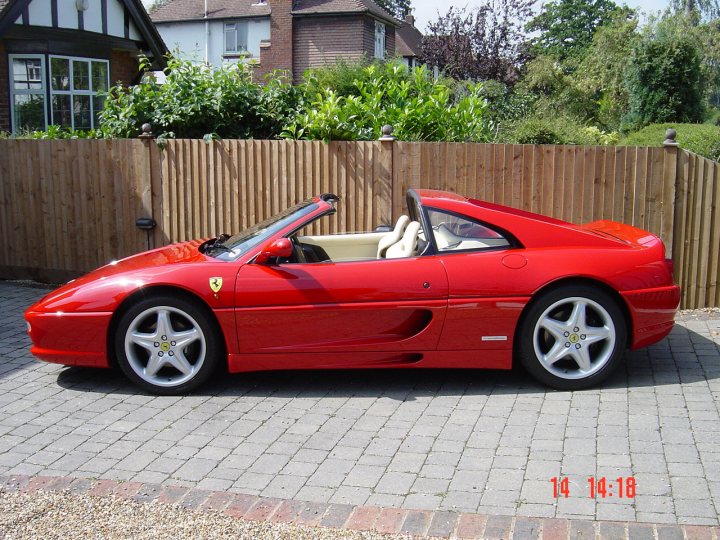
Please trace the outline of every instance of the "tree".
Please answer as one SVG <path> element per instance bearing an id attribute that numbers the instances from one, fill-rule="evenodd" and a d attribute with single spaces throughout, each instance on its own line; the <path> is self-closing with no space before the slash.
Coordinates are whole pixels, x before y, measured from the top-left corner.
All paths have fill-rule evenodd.
<path id="1" fill-rule="evenodd" d="M 526 25 L 526 30 L 530 32 L 540 32 L 539 36 L 532 40 L 533 47 L 538 54 L 548 54 L 562 61 L 572 58 L 581 57 L 591 43 L 596 30 L 603 25 L 618 17 L 619 12 L 629 18 L 634 13 L 628 8 L 621 8 L 611 0 L 555 0 L 544 5 L 540 13 Z"/>
<path id="2" fill-rule="evenodd" d="M 704 16 L 710 19 L 720 17 L 720 2 L 717 0 L 673 0 L 673 6 L 676 11 L 684 13 L 684 15 L 698 24 L 703 16 Z"/>
<path id="3" fill-rule="evenodd" d="M 689 36 L 675 36 L 659 33 L 648 32 L 633 51 L 628 70 L 628 86 L 630 97 L 630 113 L 627 119 L 628 127 L 639 128 L 651 123 L 672 122 L 702 122 L 705 110 L 702 59 L 696 40 Z"/>
<path id="4" fill-rule="evenodd" d="M 629 96 L 626 82 L 628 66 L 627 59 L 631 57 L 633 49 L 641 37 L 637 31 L 638 21 L 637 16 L 628 19 L 624 16 L 618 16 L 611 22 L 604 25 L 597 30 L 590 46 L 571 77 L 573 83 L 594 105 L 594 110 L 590 120 L 597 125 L 614 130 L 619 129 L 624 115 L 629 111 Z"/>
<path id="5" fill-rule="evenodd" d="M 395 17 L 400 20 L 404 20 L 406 16 L 410 14 L 411 10 L 411 0 L 375 0 L 376 3 L 386 11 Z"/>
<path id="6" fill-rule="evenodd" d="M 428 25 L 429 31 L 421 43 L 421 59 L 429 65 L 438 66 L 447 75 L 457 79 L 470 80 L 497 80 L 507 84 L 512 84 L 517 81 L 519 69 L 528 57 L 522 25 L 532 13 L 533 0 L 486 0 L 476 8 L 471 10 L 450 7 L 447 13 Z"/>

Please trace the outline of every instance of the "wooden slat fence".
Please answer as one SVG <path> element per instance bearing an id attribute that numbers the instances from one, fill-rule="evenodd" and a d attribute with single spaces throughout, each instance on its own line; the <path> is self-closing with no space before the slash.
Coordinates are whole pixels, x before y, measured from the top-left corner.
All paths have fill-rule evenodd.
<path id="1" fill-rule="evenodd" d="M 381 223 L 392 223 L 403 210 L 406 188 L 431 186 L 580 223 L 602 218 L 627 222 L 662 236 L 675 262 L 676 278 L 683 288 L 683 307 L 720 306 L 718 281 L 720 252 L 720 164 L 675 147 L 600 147 L 458 143 L 273 141 L 227 140 L 206 143 L 199 140 L 170 140 L 162 151 L 152 140 L 87 140 L 53 141 L 0 140 L 0 257 L 0 277 L 25 277 L 54 281 L 66 279 L 117 258 L 168 243 L 236 231 L 256 223 L 305 198 L 324 192 L 334 192 L 344 199 L 337 214 L 311 230 L 312 234 L 371 229 Z M 153 217 L 158 225 L 149 238 L 134 225 L 138 217 Z"/>

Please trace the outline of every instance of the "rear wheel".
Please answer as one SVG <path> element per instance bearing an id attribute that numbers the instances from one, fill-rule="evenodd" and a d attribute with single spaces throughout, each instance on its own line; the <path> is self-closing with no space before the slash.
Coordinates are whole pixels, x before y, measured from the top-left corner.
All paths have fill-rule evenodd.
<path id="1" fill-rule="evenodd" d="M 518 347 L 519 359 L 530 374 L 541 382 L 555 388 L 566 390 L 573 390 L 593 386 L 606 379 L 622 361 L 627 339 L 626 322 L 622 311 L 615 300 L 602 290 L 589 286 L 579 285 L 563 287 L 544 294 L 531 306 L 521 325 L 518 337 Z"/>
<path id="2" fill-rule="evenodd" d="M 219 337 L 212 320 L 205 310 L 185 299 L 166 296 L 147 298 L 131 307 L 120 319 L 115 336 L 115 351 L 119 366 L 128 378 L 141 388 L 157 394 L 169 395 L 186 393 L 198 387 L 207 380 L 218 365 L 221 350 Z"/>

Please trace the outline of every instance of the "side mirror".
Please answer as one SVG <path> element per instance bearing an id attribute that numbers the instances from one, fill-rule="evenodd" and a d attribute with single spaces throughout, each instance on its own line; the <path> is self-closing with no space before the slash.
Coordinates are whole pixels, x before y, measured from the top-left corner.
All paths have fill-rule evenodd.
<path id="1" fill-rule="evenodd" d="M 267 262 L 272 258 L 280 257 L 285 258 L 292 256 L 292 244 L 288 238 L 281 238 L 273 241 L 266 245 L 258 256 L 256 257 L 255 262 L 258 264 L 262 264 Z"/>

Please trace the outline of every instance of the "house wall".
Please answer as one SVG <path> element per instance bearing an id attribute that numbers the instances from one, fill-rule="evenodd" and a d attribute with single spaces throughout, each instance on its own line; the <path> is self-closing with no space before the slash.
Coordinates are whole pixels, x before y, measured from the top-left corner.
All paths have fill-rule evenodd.
<path id="1" fill-rule="evenodd" d="M 11 128 L 10 123 L 9 96 L 9 72 L 8 59 L 4 43 L 0 40 L 0 131 L 10 131 Z"/>
<path id="2" fill-rule="evenodd" d="M 88 9 L 84 11 L 81 18 L 77 9 L 75 0 L 57 0 L 57 28 L 80 30 L 79 22 L 82 17 L 84 30 L 119 37 L 126 37 L 133 40 L 141 40 L 141 35 L 134 22 L 129 19 L 127 37 L 125 31 L 125 21 L 126 17 L 125 6 L 118 0 L 108 0 L 106 4 L 107 8 L 104 23 L 103 18 L 102 3 L 97 0 L 91 0 L 88 4 Z M 33 0 L 28 6 L 28 17 L 24 20 L 21 15 L 16 21 L 15 25 L 27 25 L 47 27 L 53 27 L 53 12 L 50 0 Z M 102 31 L 105 25 L 107 32 Z"/>
<path id="3" fill-rule="evenodd" d="M 156 23 L 157 28 L 170 51 L 179 50 L 181 58 L 195 62 L 203 62 L 205 55 L 205 21 L 187 21 L 185 22 L 163 23 Z M 208 59 L 213 66 L 219 66 L 224 62 L 237 62 L 239 57 L 224 56 L 224 24 L 229 21 L 213 21 L 209 22 Z M 248 19 L 234 19 L 238 21 L 247 21 L 248 27 L 248 51 L 252 58 L 260 58 L 260 41 L 270 39 L 271 34 L 269 17 Z"/>
<path id="4" fill-rule="evenodd" d="M 285 0 L 267 0 L 271 10 L 271 30 L 268 42 L 264 42 L 261 47 L 260 64 L 256 69 L 255 76 L 257 80 L 262 80 L 266 74 L 279 70 L 294 73 L 293 61 L 294 49 L 294 30 L 293 17 L 291 13 L 292 2 Z"/>
<path id="5" fill-rule="evenodd" d="M 357 16 L 301 17 L 295 18 L 293 42 L 294 55 L 293 64 L 293 72 L 295 81 L 299 80 L 307 69 L 333 63 L 337 58 L 352 59 L 359 59 L 363 53 L 367 54 L 365 23 L 362 15 Z M 373 32 L 370 38 L 371 47 L 369 57 L 374 51 L 374 25 Z"/>
<path id="6" fill-rule="evenodd" d="M 368 58 L 373 58 L 375 53 L 375 25 L 376 19 L 369 17 L 364 17 L 363 42 L 363 51 Z M 386 58 L 389 58 L 395 55 L 395 27 L 389 24 L 385 23 L 385 36 Z"/>
<path id="7" fill-rule="evenodd" d="M 126 86 L 136 82 L 135 80 L 139 73 L 139 69 L 137 56 L 129 51 L 113 50 L 111 54 L 110 67 L 110 84 L 113 85 L 120 81 Z"/>

